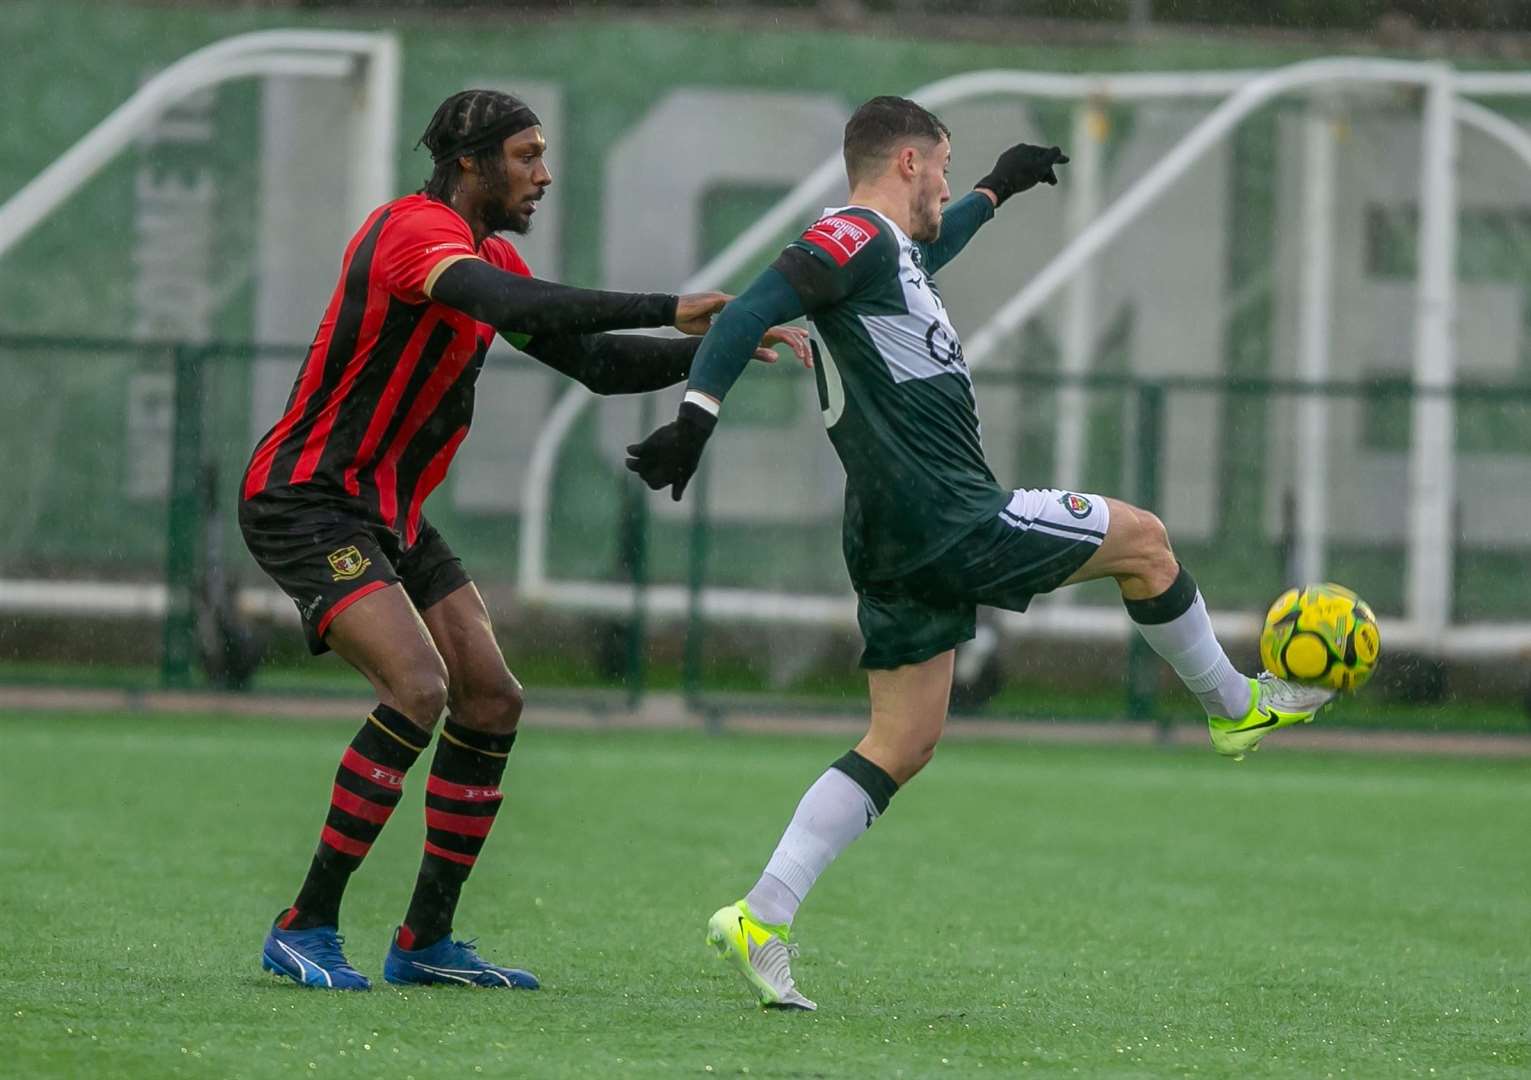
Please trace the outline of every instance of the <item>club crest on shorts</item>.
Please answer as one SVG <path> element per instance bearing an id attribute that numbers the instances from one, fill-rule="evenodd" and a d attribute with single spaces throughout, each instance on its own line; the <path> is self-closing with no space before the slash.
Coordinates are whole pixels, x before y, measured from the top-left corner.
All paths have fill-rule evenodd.
<path id="1" fill-rule="evenodd" d="M 346 581 L 353 580 L 365 572 L 370 566 L 370 559 L 363 556 L 355 545 L 351 545 L 332 552 L 328 556 L 329 563 L 332 568 L 334 581 Z"/>
<path id="2" fill-rule="evenodd" d="M 1091 513 L 1091 503 L 1086 497 L 1072 492 L 1063 492 L 1058 500 L 1059 504 L 1065 508 L 1071 516 L 1077 519 L 1084 519 Z"/>

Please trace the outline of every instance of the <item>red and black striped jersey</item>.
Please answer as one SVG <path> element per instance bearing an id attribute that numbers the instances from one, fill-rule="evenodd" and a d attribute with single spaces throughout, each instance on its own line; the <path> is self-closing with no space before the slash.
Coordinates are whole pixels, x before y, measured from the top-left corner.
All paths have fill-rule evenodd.
<path id="1" fill-rule="evenodd" d="M 422 291 L 427 275 L 441 259 L 454 253 L 475 254 L 502 270 L 530 277 L 528 266 L 509 242 L 493 235 L 476 248 L 467 222 L 448 205 L 418 193 L 395 200 L 374 211 L 347 245 L 336 289 L 297 377 L 283 415 L 257 445 L 244 477 L 243 498 L 297 496 L 347 504 L 367 519 L 397 531 L 408 547 L 419 533 L 423 501 L 442 480 L 471 423 L 475 384 L 495 328 L 432 300 Z"/>

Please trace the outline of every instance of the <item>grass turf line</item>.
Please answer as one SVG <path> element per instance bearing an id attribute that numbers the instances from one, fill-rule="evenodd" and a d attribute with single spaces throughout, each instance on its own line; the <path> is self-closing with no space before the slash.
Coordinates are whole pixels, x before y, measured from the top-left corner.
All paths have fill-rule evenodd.
<path id="1" fill-rule="evenodd" d="M 909 1076 L 1522 1076 L 1528 1067 L 1531 803 L 1525 763 L 1323 756 L 1268 749 L 1238 766 L 1203 752 L 961 744 L 947 749 L 822 881 L 799 920 L 799 982 L 822 1006 L 815 1016 L 760 1013 L 701 944 L 706 915 L 749 885 L 804 787 L 843 748 L 839 739 L 536 731 L 534 713 L 510 767 L 507 808 L 467 889 L 458 928 L 494 959 L 531 967 L 547 986 L 537 995 L 451 989 L 333 996 L 288 986 L 258 972 L 258 946 L 269 920 L 290 897 L 314 844 L 346 725 L 293 725 L 224 718 L 0 716 L 0 877 L 5 887 L 0 1038 L 10 1076 L 160 1076 L 600 1076 Z M 344 914 L 351 959 L 377 979 L 389 931 L 407 902 L 423 834 L 418 777 L 354 884 Z"/>

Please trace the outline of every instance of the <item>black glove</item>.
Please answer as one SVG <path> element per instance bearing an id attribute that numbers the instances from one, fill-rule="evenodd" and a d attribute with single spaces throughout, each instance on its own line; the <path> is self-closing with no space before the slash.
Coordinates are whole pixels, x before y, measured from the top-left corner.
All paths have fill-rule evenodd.
<path id="1" fill-rule="evenodd" d="M 1069 159 L 1057 146 L 1041 147 L 1022 143 L 1011 147 L 1002 153 L 992 171 L 974 186 L 992 191 L 1000 204 L 1012 195 L 1025 191 L 1040 182 L 1055 186 L 1058 181 L 1053 166 L 1068 163 Z"/>
<path id="2" fill-rule="evenodd" d="M 672 485 L 672 499 L 678 502 L 698 466 L 704 446 L 718 419 L 707 410 L 691 402 L 684 402 L 679 409 L 677 419 L 657 429 L 641 442 L 627 446 L 626 467 L 637 474 L 650 489 L 657 491 Z"/>

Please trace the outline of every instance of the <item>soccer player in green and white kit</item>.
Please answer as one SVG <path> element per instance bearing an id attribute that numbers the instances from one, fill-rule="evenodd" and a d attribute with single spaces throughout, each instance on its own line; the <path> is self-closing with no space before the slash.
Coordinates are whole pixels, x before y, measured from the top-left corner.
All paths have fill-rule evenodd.
<path id="1" fill-rule="evenodd" d="M 906 99 L 879 96 L 860 107 L 846 125 L 844 155 L 851 189 L 849 206 L 829 210 L 720 314 L 698 352 L 678 418 L 629 449 L 628 465 L 656 490 L 668 486 L 679 500 L 717 419 L 722 402 L 767 327 L 807 314 L 813 324 L 819 392 L 829 435 L 847 473 L 843 549 L 856 595 L 872 706 L 868 733 L 809 787 L 757 883 L 743 900 L 720 909 L 709 922 L 708 941 L 740 970 L 764 1005 L 813 1009 L 790 975 L 788 936 L 798 907 L 823 870 L 885 811 L 894 793 L 930 760 L 946 718 L 956 645 L 973 637 L 978 603 L 1022 612 L 1034 595 L 1103 576 L 1116 579 L 1133 623 L 1206 708 L 1213 748 L 1237 759 L 1277 728 L 1310 720 L 1332 695 L 1262 675 L 1252 680 L 1238 673 L 1219 644 L 1195 582 L 1175 559 L 1163 523 L 1148 511 L 1099 495 L 1044 489 L 1010 490 L 999 486 L 983 458 L 973 385 L 955 332 L 931 276 L 953 259 L 1008 198 L 1041 182 L 1056 184 L 1055 166 L 1069 160 L 1056 148 L 1014 145 L 972 192 L 948 206 L 949 130 L 930 112 Z"/>

